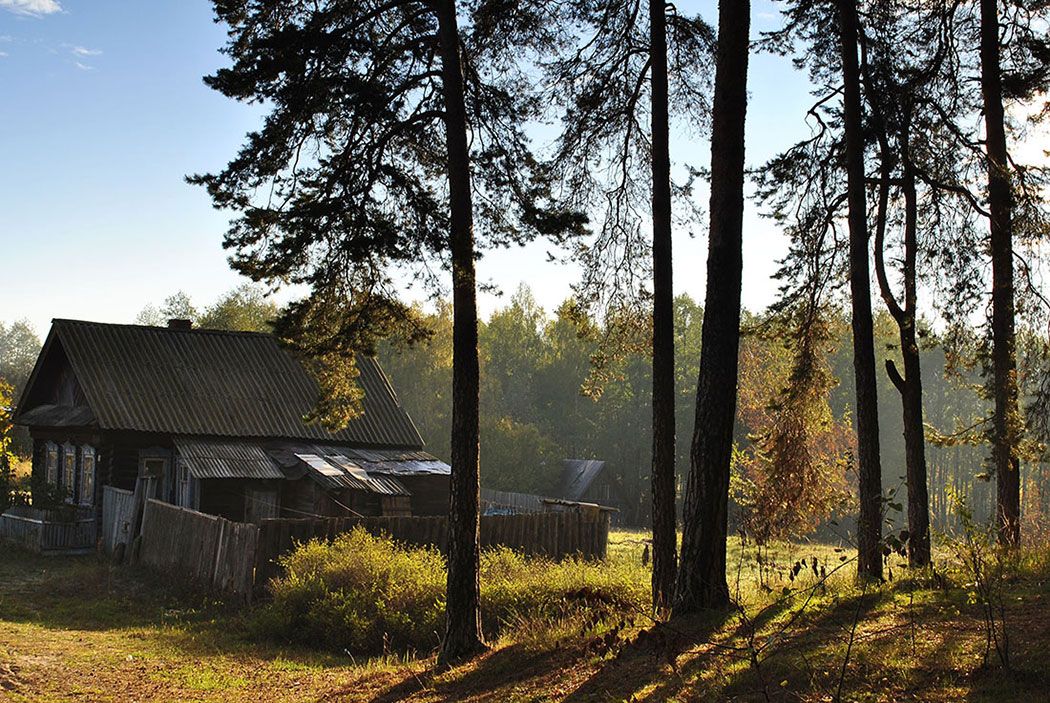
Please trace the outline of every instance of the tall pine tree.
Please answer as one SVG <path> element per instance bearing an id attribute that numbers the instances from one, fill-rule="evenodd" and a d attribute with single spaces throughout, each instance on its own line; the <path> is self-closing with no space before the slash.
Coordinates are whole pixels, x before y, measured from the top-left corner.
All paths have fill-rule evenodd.
<path id="1" fill-rule="evenodd" d="M 711 198 L 707 284 L 695 421 L 684 511 L 682 549 L 673 610 L 675 617 L 704 608 L 724 607 L 729 601 L 726 561 L 729 480 L 736 401 L 736 385 L 739 345 L 744 192 L 744 133 L 747 98 L 746 88 L 749 47 L 750 3 L 746 0 L 720 0 L 714 104 L 711 143 Z"/>
<path id="2" fill-rule="evenodd" d="M 225 241 L 234 267 L 256 281 L 308 284 L 311 294 L 282 311 L 274 330 L 317 369 L 321 388 L 317 418 L 336 427 L 358 411 L 359 390 L 353 385 L 355 353 L 373 353 L 376 339 L 396 332 L 414 339 L 424 335 L 411 309 L 399 302 L 391 266 L 412 267 L 425 274 L 425 262 L 437 259 L 451 269 L 454 307 L 453 415 L 447 624 L 441 655 L 446 662 L 481 649 L 478 577 L 479 470 L 477 320 L 474 273 L 476 225 L 486 243 L 518 242 L 540 231 L 557 235 L 581 227 L 580 216 L 550 210 L 521 126 L 535 109 L 516 52 L 546 43 L 543 5 L 477 1 L 466 8 L 464 28 L 454 0 L 367 0 L 347 4 L 336 0 L 215 0 L 216 18 L 231 27 L 226 52 L 234 62 L 205 81 L 228 97 L 267 105 L 270 114 L 224 171 L 189 179 L 207 187 L 216 206 L 238 212 Z"/>

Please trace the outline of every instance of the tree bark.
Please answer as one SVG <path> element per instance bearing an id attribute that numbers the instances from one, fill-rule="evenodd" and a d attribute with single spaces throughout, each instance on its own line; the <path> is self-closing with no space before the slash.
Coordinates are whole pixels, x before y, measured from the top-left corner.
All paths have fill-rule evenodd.
<path id="1" fill-rule="evenodd" d="M 750 6 L 749 0 L 719 0 L 719 32 L 713 109 L 709 251 L 696 415 L 685 503 L 682 550 L 673 611 L 675 617 L 706 608 L 725 607 L 729 601 L 726 568 L 727 513 L 732 433 L 735 418 L 742 267 L 742 235 L 747 65 L 748 61 Z"/>
<path id="2" fill-rule="evenodd" d="M 903 388 L 901 392 L 905 440 L 909 538 L 908 545 L 909 564 L 914 567 L 928 566 L 931 560 L 927 474 L 923 417 L 921 368 L 917 337 L 917 291 L 916 265 L 917 251 L 917 199 L 915 175 L 905 155 L 904 189 L 906 208 L 904 277 L 905 295 L 905 314 L 900 324 L 900 333 L 902 356 L 905 371 Z"/>
<path id="3" fill-rule="evenodd" d="M 916 329 L 917 278 L 916 273 L 917 247 L 917 194 L 914 170 L 909 161 L 907 146 L 902 144 L 902 159 L 904 163 L 902 186 L 905 202 L 904 259 L 904 307 L 898 304 L 890 289 L 884 262 L 884 242 L 885 216 L 889 174 L 884 172 L 880 188 L 879 221 L 876 231 L 875 256 L 877 277 L 882 295 L 899 328 L 902 356 L 905 373 L 902 377 L 891 360 L 886 361 L 887 373 L 901 396 L 904 431 L 908 499 L 907 508 L 909 533 L 908 552 L 910 567 L 929 566 L 931 558 L 930 546 L 929 503 L 923 417 L 921 368 Z M 905 128 L 902 140 L 908 140 Z"/>
<path id="4" fill-rule="evenodd" d="M 844 96 L 843 115 L 845 133 L 850 245 L 849 261 L 852 308 L 852 321 L 858 445 L 858 481 L 860 507 L 857 530 L 858 554 L 858 576 L 878 579 L 882 576 L 881 533 L 881 480 L 875 363 L 868 252 L 863 138 L 860 93 L 860 78 L 857 53 L 858 23 L 856 3 L 851 0 L 838 0 L 839 24 Z"/>
<path id="5" fill-rule="evenodd" d="M 472 203 L 463 79 L 455 0 L 437 0 L 436 4 L 443 79 L 450 202 L 450 242 L 453 284 L 453 393 L 449 522 L 447 564 L 446 626 L 439 661 L 446 663 L 472 655 L 484 649 L 480 620 L 479 550 L 479 364 Z"/>
<path id="6" fill-rule="evenodd" d="M 1016 547 L 1020 542 L 1020 493 L 1018 444 L 1020 432 L 1017 383 L 1016 379 L 1011 186 L 1005 133 L 1000 64 L 999 24 L 996 0 L 981 0 L 981 81 L 985 115 L 990 221 L 990 246 L 992 269 L 992 351 L 994 408 L 993 415 L 993 459 L 997 483 L 997 518 L 999 544 Z"/>
<path id="7" fill-rule="evenodd" d="M 650 0 L 651 67 L 652 209 L 653 233 L 653 278 L 652 459 L 651 481 L 652 497 L 653 556 L 652 586 L 653 610 L 658 613 L 670 608 L 673 599 L 676 567 L 675 459 L 674 339 L 673 319 L 672 249 L 666 20 L 664 0 Z"/>

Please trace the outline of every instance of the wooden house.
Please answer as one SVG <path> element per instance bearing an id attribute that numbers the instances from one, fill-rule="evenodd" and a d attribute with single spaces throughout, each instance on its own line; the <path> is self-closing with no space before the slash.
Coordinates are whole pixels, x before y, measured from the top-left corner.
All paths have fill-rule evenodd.
<path id="1" fill-rule="evenodd" d="M 102 486 L 110 486 L 238 521 L 255 522 L 268 517 L 445 514 L 448 503 L 449 466 L 423 451 L 423 441 L 375 359 L 358 357 L 359 383 L 364 390 L 363 413 L 337 433 L 303 421 L 317 398 L 317 385 L 301 365 L 267 334 L 192 329 L 176 320 L 166 328 L 55 319 L 13 419 L 28 428 L 33 440 L 33 476 L 59 489 L 65 500 L 102 519 Z"/>

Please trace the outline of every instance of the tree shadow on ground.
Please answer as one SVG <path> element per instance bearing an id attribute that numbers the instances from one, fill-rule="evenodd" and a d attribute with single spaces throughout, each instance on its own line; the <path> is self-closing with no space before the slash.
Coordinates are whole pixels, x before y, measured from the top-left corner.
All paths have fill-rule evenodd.
<path id="1" fill-rule="evenodd" d="M 577 639 L 553 648 L 531 649 L 522 644 L 516 643 L 491 650 L 444 673 L 431 670 L 422 675 L 412 673 L 372 698 L 370 703 L 392 703 L 406 699 L 426 690 L 427 701 L 503 701 L 513 698 L 516 691 L 531 690 L 555 693 L 564 686 L 564 675 L 591 657 L 593 640 Z"/>
<path id="2" fill-rule="evenodd" d="M 834 694 L 838 676 L 831 664 L 842 661 L 829 657 L 828 642 L 835 637 L 845 638 L 855 617 L 861 622 L 878 601 L 878 595 L 848 598 L 797 617 L 786 602 L 769 607 L 745 619 L 735 609 L 687 618 L 649 629 L 645 635 L 625 644 L 616 657 L 607 661 L 564 700 L 576 703 L 604 700 L 622 700 L 640 703 L 656 703 L 668 700 L 719 698 L 743 701 L 795 700 L 801 693 L 826 697 Z M 865 647 L 877 648 L 900 635 L 894 630 L 865 635 Z"/>

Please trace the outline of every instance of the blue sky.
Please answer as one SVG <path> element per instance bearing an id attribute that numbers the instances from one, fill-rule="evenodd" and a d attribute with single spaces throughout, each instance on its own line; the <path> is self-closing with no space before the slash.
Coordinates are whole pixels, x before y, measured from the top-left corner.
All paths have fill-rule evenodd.
<path id="1" fill-rule="evenodd" d="M 27 318 L 43 338 L 53 316 L 127 323 L 148 303 L 157 304 L 180 288 L 201 308 L 242 281 L 228 267 L 221 243 L 228 215 L 214 211 L 204 190 L 184 183 L 185 174 L 218 170 L 236 153 L 244 134 L 259 122 L 258 110 L 226 99 L 203 85 L 201 78 L 223 64 L 224 28 L 213 22 L 210 1 L 193 0 L 0 0 L 0 275 L 0 322 Z M 802 119 L 810 98 L 806 81 L 783 58 L 753 56 L 749 82 L 748 161 L 756 165 L 808 132 Z M 522 250 L 488 253 L 479 266 L 479 275 L 512 292 L 524 280 L 549 311 L 567 296 L 576 271 L 546 263 L 546 247 L 540 244 Z M 786 246 L 780 234 L 749 207 L 746 228 L 744 305 L 757 310 L 774 298 L 775 286 L 768 279 Z M 707 240 L 679 235 L 676 247 L 676 289 L 702 299 Z M 680 139 L 675 146 L 675 159 L 707 165 L 707 145 Z M 776 27 L 776 11 L 767 0 L 754 2 L 754 30 Z M 697 5 L 708 20 L 716 21 L 714 3 L 705 0 Z M 492 296 L 481 297 L 482 314 L 504 303 Z"/>

